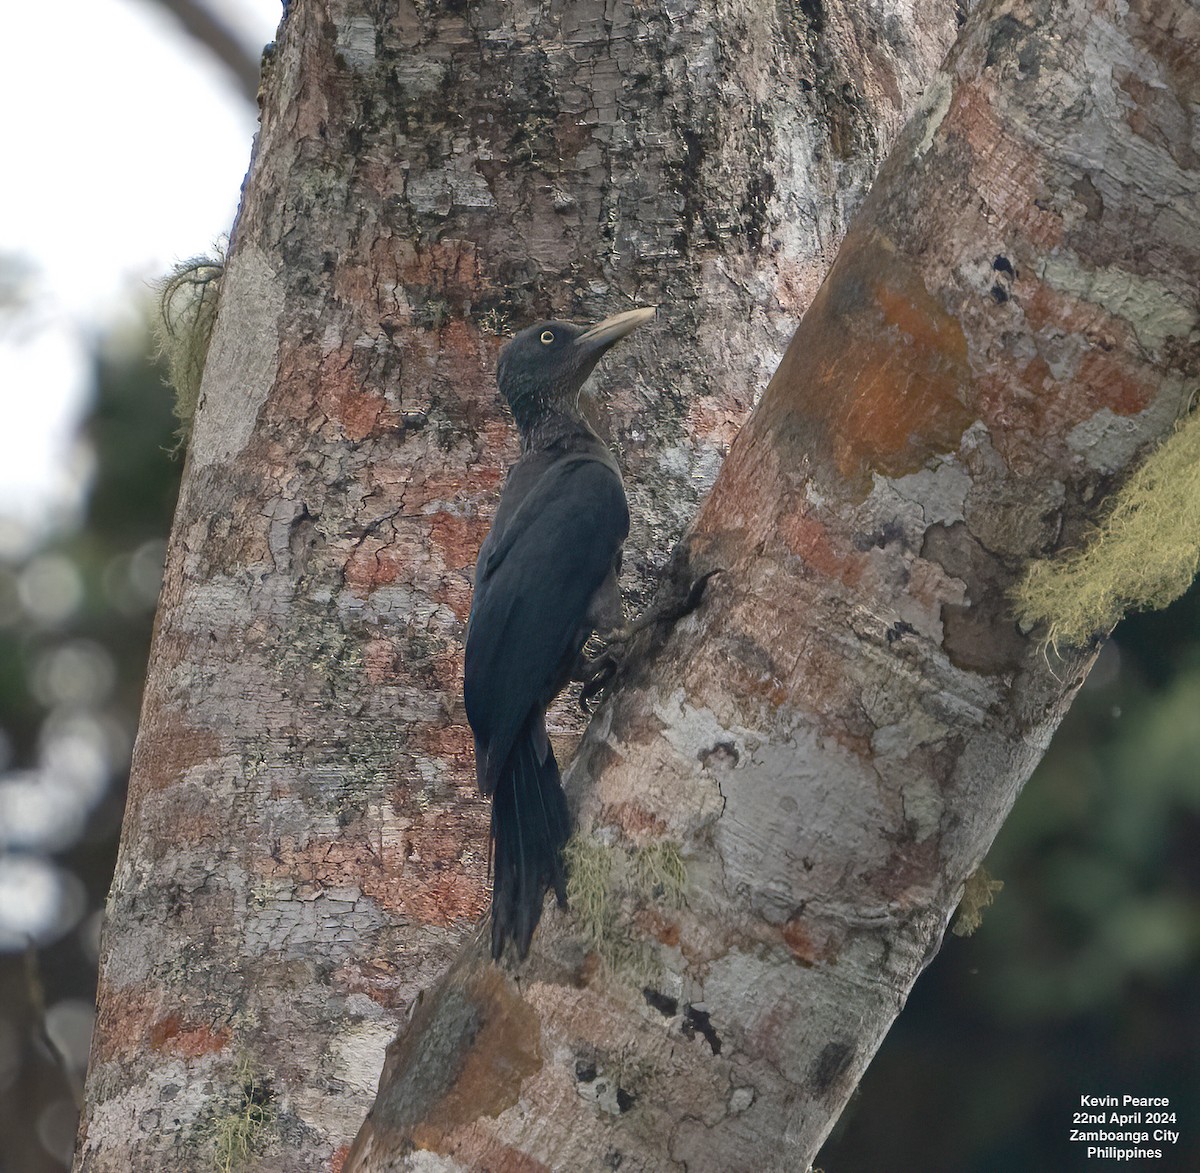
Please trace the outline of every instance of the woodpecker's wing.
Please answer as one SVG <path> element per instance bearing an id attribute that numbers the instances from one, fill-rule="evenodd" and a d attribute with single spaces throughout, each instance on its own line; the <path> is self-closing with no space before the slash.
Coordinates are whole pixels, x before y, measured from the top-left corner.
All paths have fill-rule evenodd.
<path id="1" fill-rule="evenodd" d="M 538 478 L 500 532 L 492 531 L 481 550 L 466 646 L 464 694 L 468 719 L 475 734 L 479 783 L 489 795 L 518 735 L 533 711 L 543 709 L 561 686 L 586 634 L 588 604 L 611 570 L 628 531 L 629 515 L 620 477 L 608 461 L 574 454 L 555 461 Z"/>

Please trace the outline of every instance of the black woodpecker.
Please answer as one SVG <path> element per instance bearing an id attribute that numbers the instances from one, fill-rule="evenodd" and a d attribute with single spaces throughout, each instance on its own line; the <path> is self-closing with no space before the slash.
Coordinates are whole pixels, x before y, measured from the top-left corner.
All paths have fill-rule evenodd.
<path id="1" fill-rule="evenodd" d="M 565 906 L 565 878 L 562 850 L 570 836 L 570 821 L 557 763 L 546 732 L 545 711 L 575 673 L 585 642 L 593 631 L 610 632 L 620 624 L 622 613 L 618 584 L 622 545 L 629 530 L 629 513 L 618 466 L 605 444 L 586 423 L 578 407 L 582 386 L 604 352 L 656 313 L 651 307 L 623 312 L 590 327 L 552 320 L 538 323 L 518 333 L 499 354 L 498 383 L 521 434 L 522 454 L 509 473 L 491 529 L 480 548 L 466 642 L 464 694 L 467 717 L 474 734 L 478 786 L 493 802 L 491 828 L 493 860 L 491 955 L 499 960 L 509 940 L 524 959 L 550 886 Z"/>

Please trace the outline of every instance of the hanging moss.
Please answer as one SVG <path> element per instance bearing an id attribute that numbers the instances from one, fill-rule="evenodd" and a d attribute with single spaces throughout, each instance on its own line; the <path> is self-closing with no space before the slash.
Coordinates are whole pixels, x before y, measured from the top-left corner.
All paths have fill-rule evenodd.
<path id="1" fill-rule="evenodd" d="M 635 851 L 633 859 L 634 881 L 632 887 L 636 898 L 646 904 L 657 903 L 673 908 L 683 907 L 687 879 L 684 861 L 677 845 L 669 841 L 661 841 Z"/>
<path id="2" fill-rule="evenodd" d="M 585 941 L 609 972 L 640 986 L 657 974 L 658 966 L 649 943 L 633 931 L 631 916 L 635 909 L 653 907 L 679 908 L 684 904 L 687 879 L 686 866 L 677 844 L 665 841 L 642 847 L 608 847 L 594 838 L 575 835 L 564 849 L 568 871 L 568 902 Z"/>
<path id="3" fill-rule="evenodd" d="M 1027 624 L 1045 623 L 1048 644 L 1082 646 L 1097 634 L 1108 632 L 1127 611 L 1160 609 L 1186 592 L 1200 567 L 1200 412 L 1193 412 L 1138 468 L 1117 495 L 1107 519 L 1084 548 L 1054 559 L 1034 562 L 1014 594 L 1019 618 Z"/>
<path id="4" fill-rule="evenodd" d="M 568 874 L 568 904 L 575 916 L 584 937 L 594 949 L 611 937 L 616 916 L 614 902 L 610 896 L 610 884 L 615 852 L 594 839 L 575 834 L 568 843 L 564 853 Z"/>
<path id="5" fill-rule="evenodd" d="M 158 312 L 153 323 L 158 352 L 167 364 L 167 380 L 175 392 L 174 412 L 180 423 L 177 435 L 180 447 L 186 445 L 198 401 L 200 386 L 217 312 L 224 267 L 224 251 L 221 247 L 216 257 L 194 257 L 180 264 L 159 286 Z"/>
<path id="6" fill-rule="evenodd" d="M 966 879 L 962 897 L 959 904 L 958 912 L 951 930 L 957 936 L 964 937 L 972 935 L 982 924 L 982 910 L 994 902 L 995 895 L 1003 889 L 1004 882 L 993 879 L 982 865 Z"/>
<path id="7" fill-rule="evenodd" d="M 220 1173 L 234 1173 L 245 1168 L 251 1156 L 260 1150 L 271 1132 L 275 1117 L 272 1092 L 269 1084 L 256 1075 L 248 1058 L 242 1057 L 234 1074 L 237 1087 L 236 1103 L 229 1112 L 216 1118 L 213 1123 L 214 1135 L 213 1167 Z"/>

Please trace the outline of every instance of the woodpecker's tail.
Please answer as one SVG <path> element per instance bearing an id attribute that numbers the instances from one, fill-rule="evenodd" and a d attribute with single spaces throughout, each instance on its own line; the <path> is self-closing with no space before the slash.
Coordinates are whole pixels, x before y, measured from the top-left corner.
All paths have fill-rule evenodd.
<path id="1" fill-rule="evenodd" d="M 561 853 L 570 835 L 570 820 L 557 763 L 546 736 L 532 720 L 520 735 L 497 782 L 493 796 L 491 834 L 493 845 L 492 956 L 499 960 L 509 939 L 514 942 L 520 958 L 525 958 L 542 911 L 546 891 L 553 886 L 560 906 L 566 906 L 565 871 Z"/>

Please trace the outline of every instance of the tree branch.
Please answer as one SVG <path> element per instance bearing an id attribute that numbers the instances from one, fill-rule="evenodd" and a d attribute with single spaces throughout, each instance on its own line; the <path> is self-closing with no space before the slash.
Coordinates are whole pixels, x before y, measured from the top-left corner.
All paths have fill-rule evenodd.
<path id="1" fill-rule="evenodd" d="M 570 774 L 585 846 L 604 860 L 588 903 L 604 916 L 547 917 L 528 966 L 502 980 L 483 959 L 465 958 L 391 1048 L 376 1103 L 346 1166 L 360 1173 L 415 1167 L 428 1150 L 471 1164 L 585 1169 L 612 1152 L 642 1168 L 806 1168 L 942 936 L 952 910 L 1085 675 L 1097 643 L 1048 662 L 1039 633 L 1015 625 L 1009 592 L 1030 562 L 1079 541 L 1101 514 L 1104 499 L 1187 410 L 1196 372 L 1200 160 L 1191 149 L 1185 107 L 1200 84 L 1196 14 L 1181 4 L 1003 0 L 980 7 L 884 168 L 752 419 L 741 432 L 684 546 L 692 575 L 720 566 L 708 598 L 594 720 Z M 668 849 L 684 864 L 683 908 L 639 880 L 646 852 Z M 482 1069 L 497 1080 L 527 1055 L 518 1102 L 480 1103 L 464 1090 Z M 606 1111 L 590 1090 L 601 1075 L 617 1092 L 617 1109 Z M 519 1045 L 502 1037 L 499 1015 L 525 1021 Z M 425 1098 L 406 1095 L 419 1054 Z"/>
<path id="2" fill-rule="evenodd" d="M 258 55 L 248 51 L 242 40 L 200 0 L 147 0 L 171 16 L 184 32 L 214 56 L 232 77 L 242 97 L 252 105 L 256 105 L 260 76 L 260 63 Z"/>

